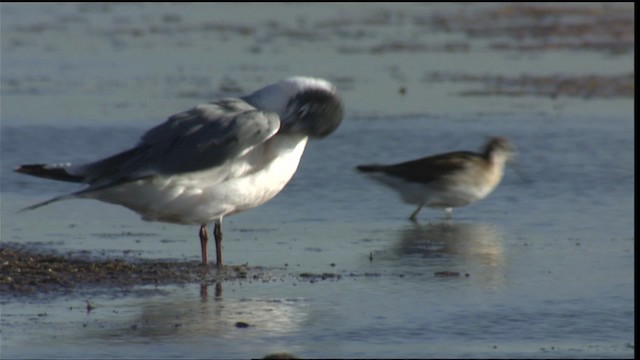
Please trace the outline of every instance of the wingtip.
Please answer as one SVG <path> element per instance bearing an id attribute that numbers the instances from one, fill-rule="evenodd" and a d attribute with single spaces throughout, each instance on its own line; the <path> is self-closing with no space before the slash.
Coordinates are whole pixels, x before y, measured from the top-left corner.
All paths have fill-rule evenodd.
<path id="1" fill-rule="evenodd" d="M 374 172 L 379 171 L 379 165 L 359 165 L 355 167 L 356 170 L 360 172 Z"/>
<path id="2" fill-rule="evenodd" d="M 21 165 L 13 169 L 15 172 L 38 177 L 56 180 L 72 182 L 81 182 L 85 179 L 80 176 L 70 174 L 66 169 L 70 164 L 51 165 L 49 164 L 28 164 L 26 165 Z"/>
<path id="3" fill-rule="evenodd" d="M 13 171 L 15 172 L 29 174 L 33 172 L 36 168 L 40 169 L 44 167 L 44 164 L 31 164 L 27 165 L 20 165 L 16 167 L 14 167 Z"/>

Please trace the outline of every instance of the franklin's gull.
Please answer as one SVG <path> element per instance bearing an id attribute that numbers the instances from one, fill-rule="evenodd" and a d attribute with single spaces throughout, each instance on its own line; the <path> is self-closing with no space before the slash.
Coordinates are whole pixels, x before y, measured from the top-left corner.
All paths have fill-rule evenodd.
<path id="1" fill-rule="evenodd" d="M 83 190 L 60 196 L 24 209 L 31 210 L 57 201 L 78 198 L 95 199 L 126 207 L 138 213 L 144 220 L 200 225 L 199 235 L 201 243 L 202 264 L 208 264 L 207 239 L 207 224 L 213 220 L 217 267 L 222 267 L 222 218 L 262 205 L 281 191 L 295 173 L 309 137 L 322 138 L 332 133 L 340 125 L 343 115 L 343 105 L 332 84 L 323 79 L 307 77 L 292 77 L 267 86 L 241 98 L 228 98 L 199 105 L 190 110 L 173 115 L 165 122 L 147 131 L 135 147 L 101 160 L 84 164 L 46 164 L 24 165 L 17 168 L 17 172 L 50 179 L 88 184 Z"/>

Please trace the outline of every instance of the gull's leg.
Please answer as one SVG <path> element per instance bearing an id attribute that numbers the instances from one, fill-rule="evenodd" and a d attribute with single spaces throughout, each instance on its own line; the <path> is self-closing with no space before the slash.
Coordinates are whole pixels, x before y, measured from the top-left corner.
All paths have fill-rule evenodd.
<path id="1" fill-rule="evenodd" d="M 222 244 L 221 246 L 222 241 L 221 220 L 222 219 L 219 219 L 215 221 L 214 228 L 214 236 L 216 248 L 216 264 L 217 268 L 221 268 L 222 266 Z"/>
<path id="2" fill-rule="evenodd" d="M 199 234 L 201 245 L 201 249 L 202 261 L 203 265 L 207 265 L 208 263 L 208 253 L 207 249 L 208 235 L 206 224 L 202 224 L 200 230 L 199 229 Z"/>
<path id="3" fill-rule="evenodd" d="M 423 203 L 419 205 L 417 209 L 413 212 L 409 218 L 411 220 L 415 222 L 416 222 L 416 217 L 417 215 L 424 205 L 424 203 Z"/>

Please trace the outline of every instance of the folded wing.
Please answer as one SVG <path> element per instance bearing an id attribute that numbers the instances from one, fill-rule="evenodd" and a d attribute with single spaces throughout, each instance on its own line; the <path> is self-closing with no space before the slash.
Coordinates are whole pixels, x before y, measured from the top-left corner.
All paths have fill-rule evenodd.
<path id="1" fill-rule="evenodd" d="M 467 159 L 478 156 L 471 152 L 461 151 L 459 152 L 449 153 L 431 156 L 401 163 L 392 165 L 361 165 L 356 168 L 361 172 L 370 173 L 381 172 L 401 178 L 407 181 L 425 183 L 435 181 L 459 171 L 463 170 L 468 164 Z"/>
<path id="2" fill-rule="evenodd" d="M 170 175 L 203 170 L 218 166 L 227 161 L 243 154 L 270 138 L 278 132 L 280 125 L 279 116 L 275 113 L 258 110 L 241 99 L 228 99 L 200 105 L 190 110 L 172 116 L 165 122 L 147 131 L 134 148 L 95 162 L 81 165 L 64 164 L 60 165 L 37 164 L 20 166 L 15 171 L 35 176 L 64 181 L 81 182 L 89 184 L 88 188 L 73 194 L 60 197 L 58 200 L 136 180 L 161 175 Z M 37 207 L 50 203 L 46 202 L 32 207 Z"/>

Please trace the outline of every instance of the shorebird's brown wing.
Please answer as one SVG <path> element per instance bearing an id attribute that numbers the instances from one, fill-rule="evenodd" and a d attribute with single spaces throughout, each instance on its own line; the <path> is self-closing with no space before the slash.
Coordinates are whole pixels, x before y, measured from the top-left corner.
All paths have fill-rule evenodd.
<path id="1" fill-rule="evenodd" d="M 376 171 L 399 177 L 408 181 L 426 183 L 434 181 L 452 174 L 466 168 L 470 162 L 477 161 L 478 155 L 474 153 L 465 151 L 454 152 L 430 156 L 393 165 L 377 166 Z"/>

